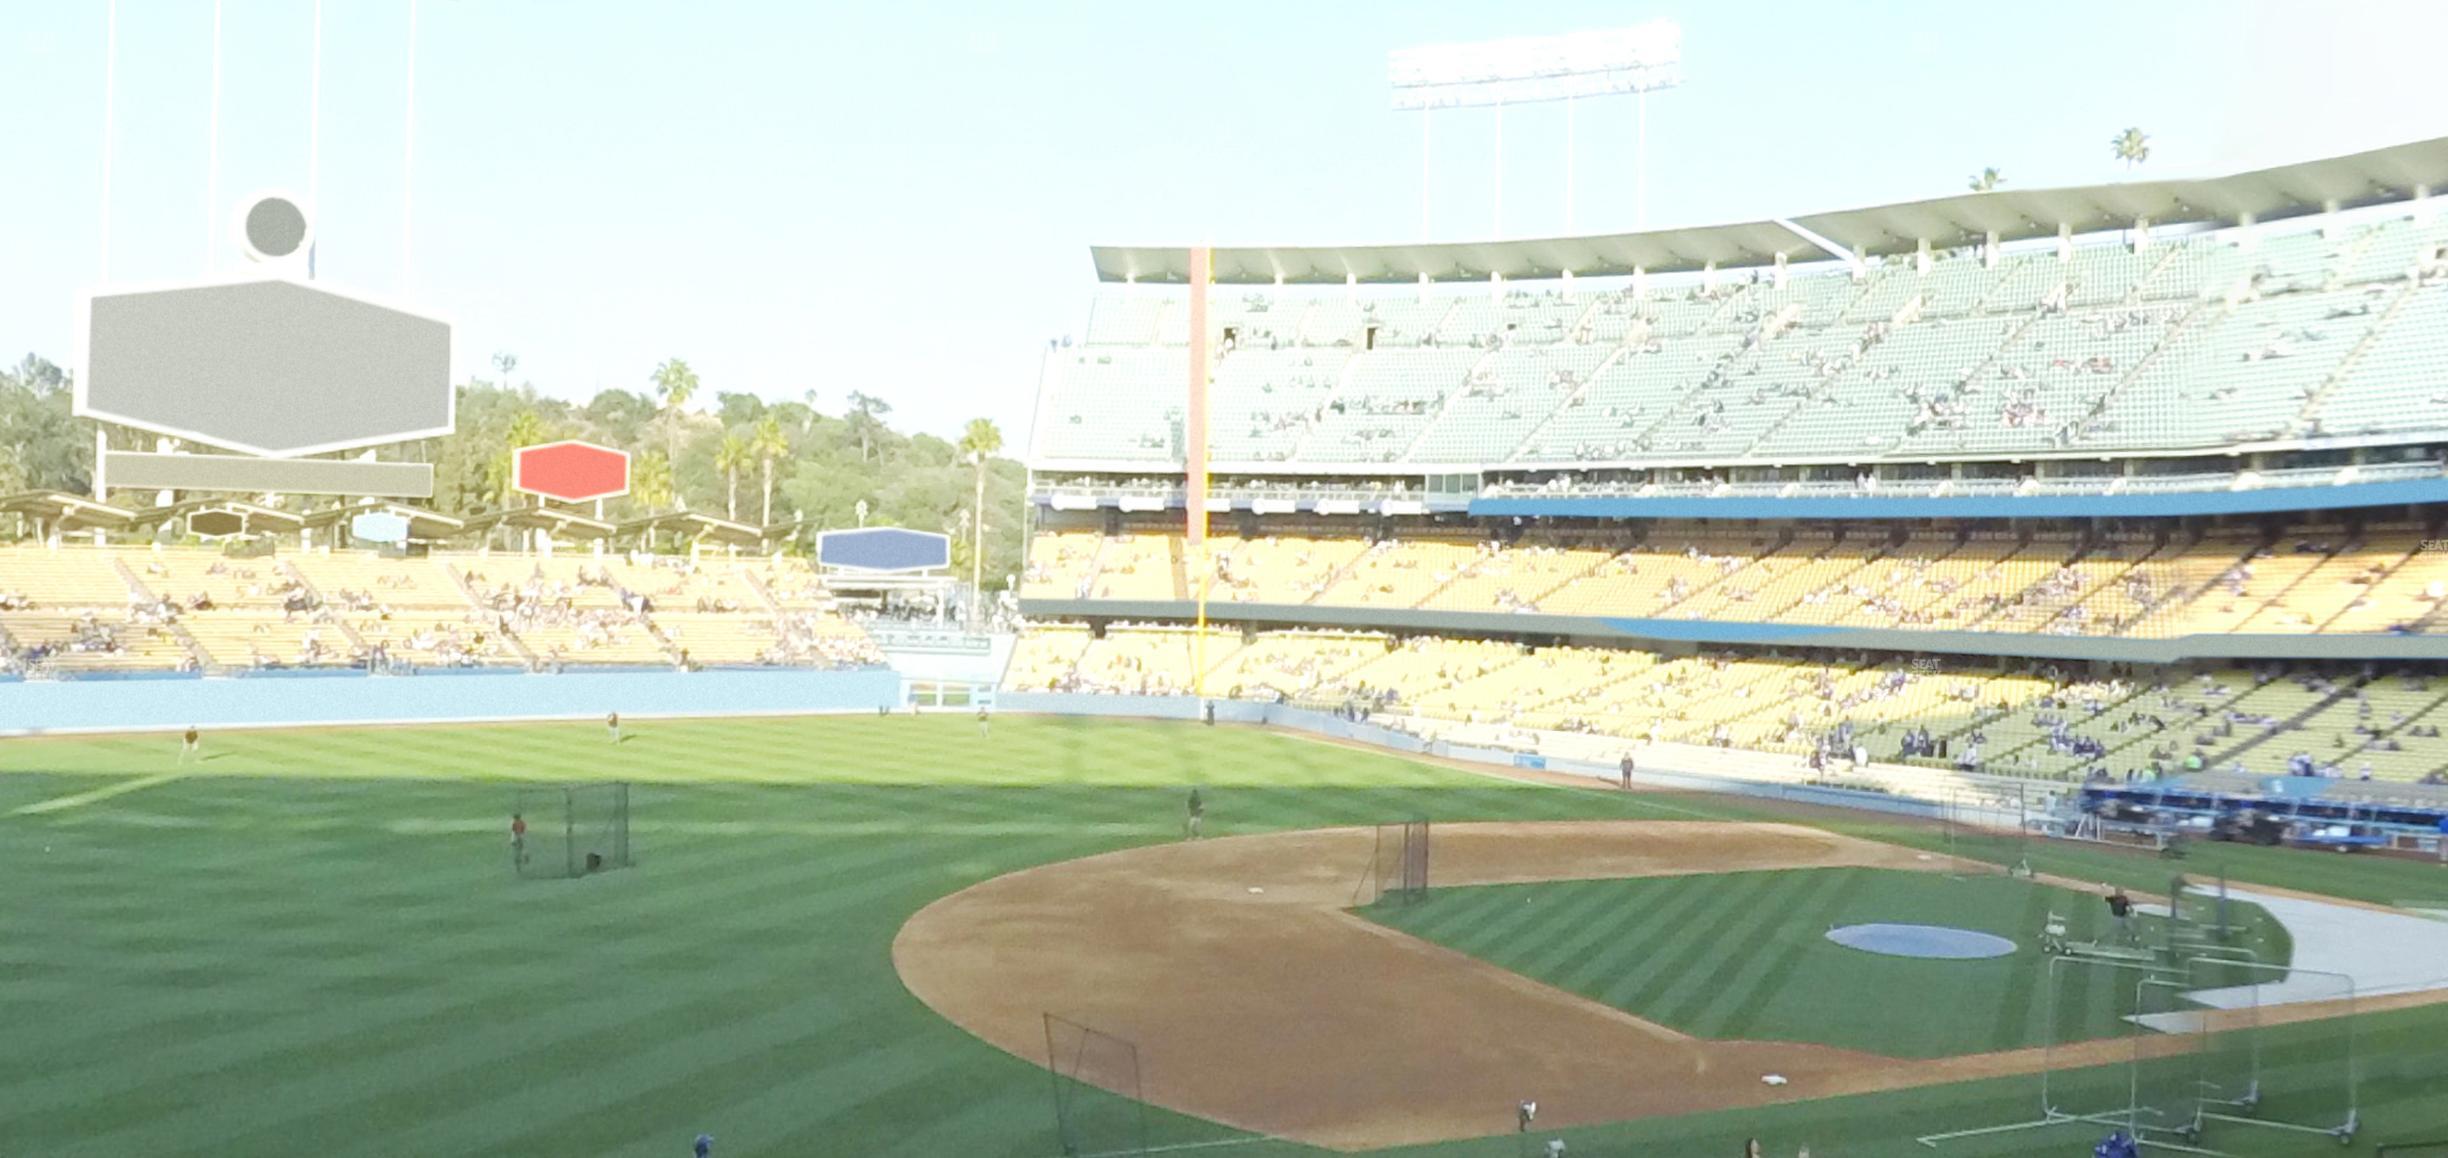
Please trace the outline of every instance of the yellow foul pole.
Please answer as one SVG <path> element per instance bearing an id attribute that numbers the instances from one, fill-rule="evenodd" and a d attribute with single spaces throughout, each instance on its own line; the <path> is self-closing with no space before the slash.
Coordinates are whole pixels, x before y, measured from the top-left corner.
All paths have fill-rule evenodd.
<path id="1" fill-rule="evenodd" d="M 1185 454 L 1186 562 L 1195 588 L 1196 624 L 1194 639 L 1194 695 L 1205 698 L 1207 603 L 1213 572 L 1206 550 L 1208 471 L 1208 393 L 1210 378 L 1208 300 L 1211 277 L 1211 253 L 1208 246 L 1192 246 L 1189 255 L 1189 345 L 1187 392 L 1185 412 Z"/>

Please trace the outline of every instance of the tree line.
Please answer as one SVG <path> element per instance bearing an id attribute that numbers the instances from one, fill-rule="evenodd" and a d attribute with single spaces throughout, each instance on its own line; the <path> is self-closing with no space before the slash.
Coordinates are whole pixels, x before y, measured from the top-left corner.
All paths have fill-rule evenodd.
<path id="1" fill-rule="evenodd" d="M 991 420 L 972 420 L 958 441 L 892 429 L 890 403 L 866 392 L 849 392 L 828 414 L 812 389 L 795 400 L 769 402 L 753 394 L 706 390 L 684 359 L 668 359 L 643 378 L 639 390 L 606 389 L 584 404 L 544 396 L 516 377 L 517 357 L 502 353 L 493 359 L 494 379 L 473 378 L 457 387 L 457 428 L 451 435 L 384 450 L 384 458 L 428 462 L 435 466 L 435 495 L 423 506 L 462 516 L 537 501 L 510 490 L 512 450 L 573 437 L 626 450 L 632 454 L 631 493 L 606 505 L 612 521 L 683 509 L 755 524 L 804 523 L 809 531 L 883 524 L 950 534 L 957 570 L 969 572 L 973 524 L 982 491 L 985 587 L 995 589 L 1020 568 L 1026 470 L 1002 454 L 1002 436 Z M 31 353 L 15 367 L 0 368 L 0 494 L 39 489 L 86 494 L 92 485 L 93 427 L 71 416 L 71 379 L 61 368 Z M 119 430 L 112 445 L 132 449 L 151 445 L 150 435 Z"/>

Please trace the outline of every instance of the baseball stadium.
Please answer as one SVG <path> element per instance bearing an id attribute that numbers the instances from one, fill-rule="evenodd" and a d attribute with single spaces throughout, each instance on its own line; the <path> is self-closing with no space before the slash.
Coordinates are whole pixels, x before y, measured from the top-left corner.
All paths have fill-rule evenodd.
<path id="1" fill-rule="evenodd" d="M 1681 25 L 1406 46 L 1376 30 L 1394 112 L 1317 121 L 1420 129 L 1420 238 L 1339 245 L 1062 238 L 1062 335 L 1003 386 L 1023 435 L 910 377 L 821 376 L 804 394 L 647 359 L 591 393 L 520 379 L 507 297 L 452 269 L 451 143 L 489 130 L 452 115 L 452 52 L 498 13 L 294 2 L 296 126 L 243 99 L 261 11 L 211 2 L 210 258 L 196 271 L 185 185 L 171 260 L 147 254 L 152 75 L 203 30 L 104 0 L 60 26 L 89 46 L 101 120 L 100 255 L 62 281 L 63 364 L 28 354 L 0 383 L 0 1153 L 36 1155 L 749 1155 L 2028 1158 L 2448 1154 L 2448 217 L 2448 136 L 2161 176 L 2141 128 L 2116 135 L 2114 179 L 2011 184 L 1995 169 L 1937 197 L 1850 202 L 1838 176 L 1793 170 L 1770 211 L 1648 225 L 1650 118 L 1685 115 Z M 1564 225 L 1593 214 L 1606 229 L 1505 226 L 1503 116 L 1522 134 L 1562 126 Z M 1431 152 L 1495 115 L 1495 226 L 1435 224 Z M 353 50 L 406 48 L 406 123 L 368 129 Z M 1575 195 L 1576 134 L 1638 122 L 1603 162 L 1639 185 Z M 351 149 L 400 149 L 396 204 L 367 191 Z M 892 307 L 929 318 L 1024 307 L 991 292 Z M 302 169 L 245 143 L 265 123 L 306 134 Z"/>

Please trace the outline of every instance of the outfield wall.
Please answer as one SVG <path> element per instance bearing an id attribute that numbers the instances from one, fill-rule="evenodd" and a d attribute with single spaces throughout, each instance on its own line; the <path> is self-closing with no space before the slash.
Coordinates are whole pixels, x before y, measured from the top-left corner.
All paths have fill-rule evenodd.
<path id="1" fill-rule="evenodd" d="M 26 681 L 0 684 L 0 736 L 181 729 L 191 724 L 201 727 L 329 725 L 599 718 L 612 710 L 638 718 L 864 711 L 902 703 L 902 674 L 880 668 L 851 671 L 814 670 L 577 672 L 557 674 L 489 673 L 388 677 Z"/>

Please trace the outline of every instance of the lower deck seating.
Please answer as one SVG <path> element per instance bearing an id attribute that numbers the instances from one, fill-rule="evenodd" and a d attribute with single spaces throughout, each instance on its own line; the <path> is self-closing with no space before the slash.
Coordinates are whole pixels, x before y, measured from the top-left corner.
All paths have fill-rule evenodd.
<path id="1" fill-rule="evenodd" d="M 1798 755 L 1865 750 L 1875 759 L 2059 781 L 2224 769 L 2261 777 L 2294 774 L 2405 783 L 2448 778 L 2448 678 L 2413 672 L 2379 675 L 2320 665 L 2143 669 L 2096 677 L 2075 665 L 1968 657 L 1831 658 L 1722 653 L 1671 656 L 1628 649 L 1327 631 L 1209 632 L 1202 657 L 1191 628 L 1113 626 L 1099 639 L 1083 626 L 1050 624 L 1029 627 L 1016 649 L 1003 686 L 1013 690 L 1213 695 L 1286 701 L 1432 720 Z"/>
<path id="2" fill-rule="evenodd" d="M 204 548 L 147 545 L 111 546 L 0 546 L 0 670 L 67 673 L 89 670 L 264 670 L 293 667 L 672 665 L 685 654 L 690 663 L 865 667 L 882 661 L 865 632 L 839 615 L 821 579 L 802 559 L 633 555 L 461 553 L 402 558 L 355 550 L 303 549 L 243 558 Z"/>
<path id="3" fill-rule="evenodd" d="M 1854 627 L 2165 638 L 2189 634 L 2448 631 L 2448 534 L 2435 526 L 2403 524 L 2350 528 L 2309 523 L 2277 532 L 2227 523 L 2204 530 L 2137 524 L 2099 532 L 2001 529 L 1985 524 L 1891 532 L 1875 527 L 1681 525 L 1662 523 L 1636 529 L 1532 530 L 1506 541 L 1452 537 L 1440 531 L 1374 540 L 1312 533 L 1210 541 L 1211 601 L 1471 612 L 1736 620 Z M 1049 530 L 1036 539 L 1024 594 L 1044 599 L 1187 600 L 1197 593 L 1181 579 L 1189 550 L 1180 534 L 1152 529 L 1116 537 Z"/>

